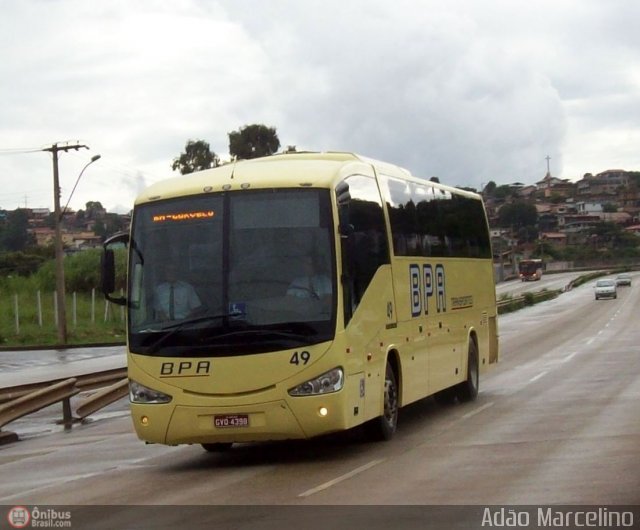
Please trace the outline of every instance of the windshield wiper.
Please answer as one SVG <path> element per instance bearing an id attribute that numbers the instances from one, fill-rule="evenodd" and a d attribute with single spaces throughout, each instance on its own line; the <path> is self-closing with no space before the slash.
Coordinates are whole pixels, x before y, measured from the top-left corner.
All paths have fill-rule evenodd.
<path id="1" fill-rule="evenodd" d="M 307 341 L 310 335 L 287 331 L 264 329 L 243 329 L 228 332 L 223 334 L 215 335 L 215 339 L 225 338 L 235 336 L 258 335 L 277 338 L 286 338 Z"/>
<path id="2" fill-rule="evenodd" d="M 149 354 L 155 353 L 160 346 L 168 339 L 176 333 L 186 327 L 196 324 L 232 317 L 237 317 L 243 314 L 240 312 L 232 312 L 228 313 L 224 313 L 215 315 L 204 315 L 183 320 L 175 324 L 165 326 L 153 331 L 169 331 L 162 336 L 150 346 L 148 347 L 147 352 Z"/>

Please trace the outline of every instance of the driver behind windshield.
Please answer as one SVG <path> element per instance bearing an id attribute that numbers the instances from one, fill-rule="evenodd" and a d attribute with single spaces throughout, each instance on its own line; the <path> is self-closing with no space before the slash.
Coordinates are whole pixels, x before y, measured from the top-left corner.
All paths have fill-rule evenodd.
<path id="1" fill-rule="evenodd" d="M 155 315 L 157 320 L 181 320 L 192 316 L 202 309 L 202 304 L 198 296 L 194 287 L 189 283 L 179 278 L 177 265 L 172 262 L 167 262 L 161 271 L 161 275 L 162 281 L 156 287 L 154 293 L 154 305 Z"/>

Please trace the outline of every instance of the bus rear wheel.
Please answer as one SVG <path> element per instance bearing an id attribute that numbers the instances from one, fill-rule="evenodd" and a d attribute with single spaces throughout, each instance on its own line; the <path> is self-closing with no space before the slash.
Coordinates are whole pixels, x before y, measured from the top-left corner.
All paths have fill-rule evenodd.
<path id="1" fill-rule="evenodd" d="M 390 440 L 393 436 L 397 428 L 398 412 L 399 408 L 398 403 L 398 390 L 397 377 L 394 368 L 388 360 L 386 364 L 384 385 L 383 408 L 383 414 L 379 417 L 374 419 L 369 422 L 367 431 L 370 438 L 374 440 Z"/>
<path id="2" fill-rule="evenodd" d="M 461 402 L 466 402 L 475 400 L 479 391 L 479 364 L 477 347 L 473 339 L 469 342 L 467 379 L 455 387 L 457 399 Z"/>

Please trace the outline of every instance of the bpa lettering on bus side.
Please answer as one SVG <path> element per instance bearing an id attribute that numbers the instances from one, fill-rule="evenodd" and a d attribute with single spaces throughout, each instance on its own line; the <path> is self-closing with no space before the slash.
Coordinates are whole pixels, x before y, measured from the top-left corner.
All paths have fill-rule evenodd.
<path id="1" fill-rule="evenodd" d="M 429 314 L 429 299 L 435 296 L 437 313 L 446 312 L 445 279 L 445 272 L 443 264 L 436 264 L 435 268 L 430 264 L 423 264 L 421 268 L 419 264 L 409 264 L 410 286 L 410 293 L 411 313 L 413 317 Z"/>

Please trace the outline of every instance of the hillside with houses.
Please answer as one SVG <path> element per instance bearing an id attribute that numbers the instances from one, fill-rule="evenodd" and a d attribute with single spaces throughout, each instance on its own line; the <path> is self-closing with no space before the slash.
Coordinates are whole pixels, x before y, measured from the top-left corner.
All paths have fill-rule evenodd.
<path id="1" fill-rule="evenodd" d="M 490 183 L 482 190 L 491 229 L 495 262 L 512 265 L 522 258 L 539 257 L 548 261 L 559 260 L 609 261 L 640 257 L 640 172 L 612 169 L 595 175 L 588 173 L 576 182 L 555 178 L 548 171 L 544 178 L 533 185 L 513 184 L 500 186 Z"/>
<path id="2" fill-rule="evenodd" d="M 107 212 L 100 202 L 88 202 L 85 209 L 64 211 L 61 222 L 61 234 L 64 248 L 66 253 L 71 253 L 86 249 L 100 247 L 105 238 L 116 232 L 128 229 L 131 218 L 129 214 L 124 215 Z M 55 221 L 53 212 L 47 208 L 22 208 L 12 211 L 0 210 L 0 251 L 21 251 L 31 247 L 44 248 L 53 247 L 55 235 Z"/>

